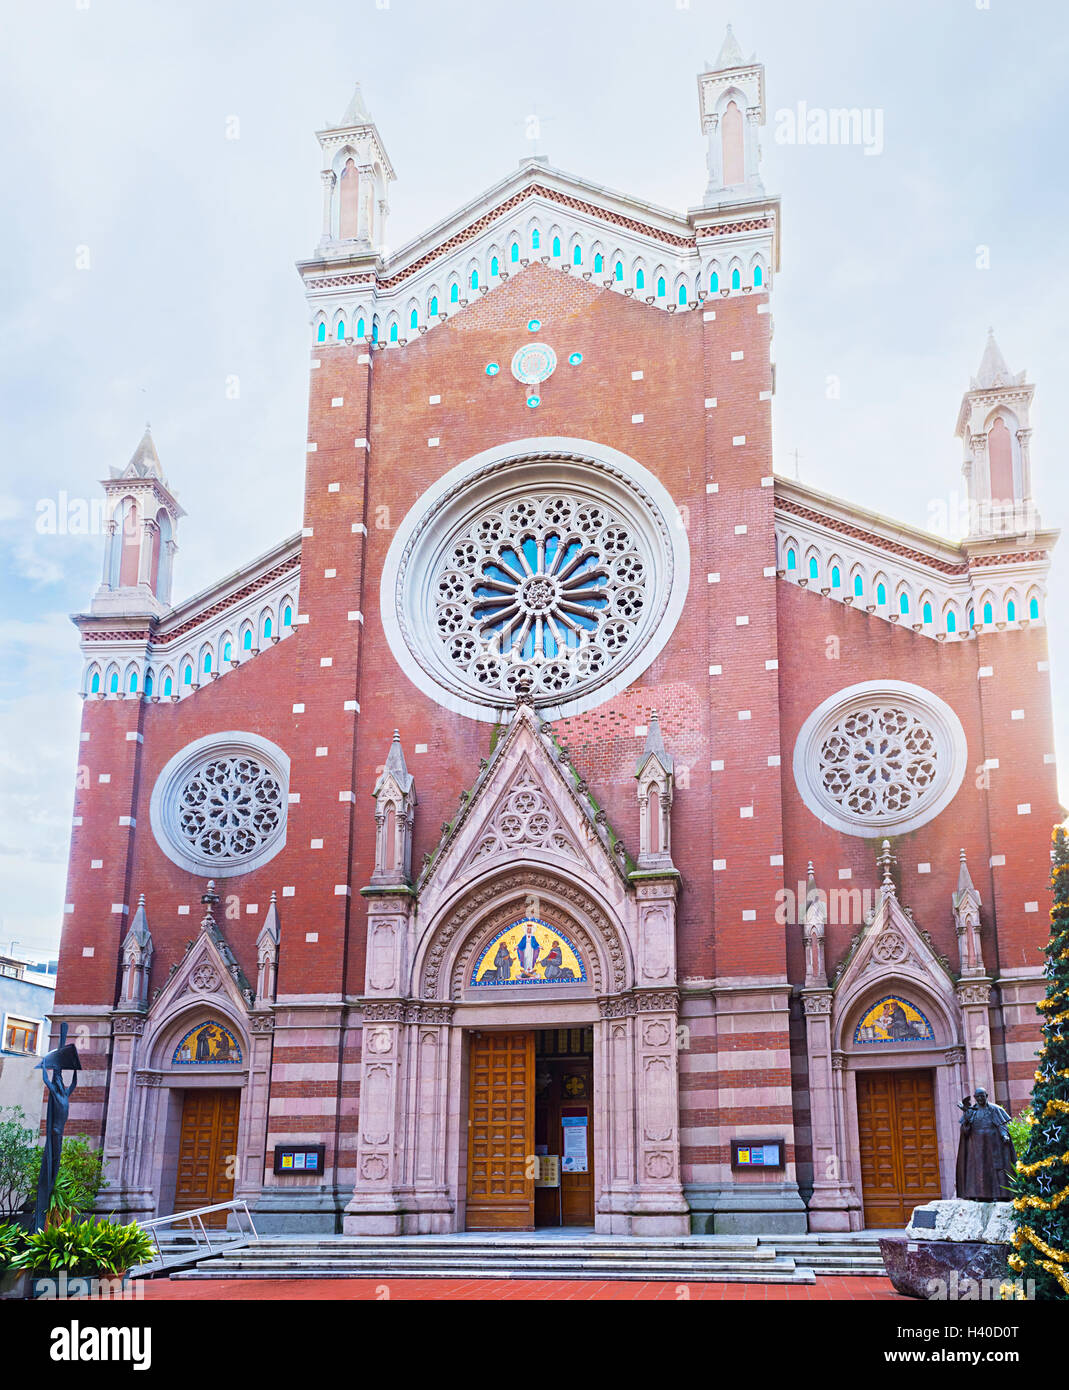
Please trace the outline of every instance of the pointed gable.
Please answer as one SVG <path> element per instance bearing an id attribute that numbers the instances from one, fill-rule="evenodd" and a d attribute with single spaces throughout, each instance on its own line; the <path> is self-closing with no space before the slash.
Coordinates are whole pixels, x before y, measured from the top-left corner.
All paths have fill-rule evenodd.
<path id="1" fill-rule="evenodd" d="M 579 775 L 531 706 L 520 705 L 489 759 L 485 760 L 473 789 L 464 794 L 462 807 L 455 819 L 443 828 L 443 839 L 425 867 L 419 886 L 421 892 L 434 880 L 445 882 L 472 876 L 494 861 L 505 863 L 530 855 L 544 862 L 557 858 L 574 872 L 577 864 L 598 878 L 608 874 L 625 883 L 630 865 L 625 849 Z"/>

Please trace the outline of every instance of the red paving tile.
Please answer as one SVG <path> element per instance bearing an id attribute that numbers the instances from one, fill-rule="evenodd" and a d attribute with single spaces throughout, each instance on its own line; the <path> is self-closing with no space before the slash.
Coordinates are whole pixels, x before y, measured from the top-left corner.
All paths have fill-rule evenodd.
<path id="1" fill-rule="evenodd" d="M 391 1301 L 591 1300 L 595 1301 L 714 1300 L 775 1301 L 900 1300 L 887 1278 L 874 1276 L 822 1276 L 812 1285 L 745 1284 L 695 1281 L 511 1280 L 366 1279 L 278 1280 L 269 1279 L 185 1280 L 147 1280 L 144 1292 L 145 1300 L 345 1301 L 374 1301 L 382 1298 L 384 1290 Z"/>

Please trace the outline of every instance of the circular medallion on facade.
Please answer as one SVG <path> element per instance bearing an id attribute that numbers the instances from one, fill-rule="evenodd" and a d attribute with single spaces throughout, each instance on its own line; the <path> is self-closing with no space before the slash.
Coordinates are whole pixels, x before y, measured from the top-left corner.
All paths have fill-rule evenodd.
<path id="1" fill-rule="evenodd" d="M 520 347 L 513 356 L 511 363 L 511 370 L 514 377 L 523 384 L 530 386 L 537 386 L 551 376 L 557 365 L 556 353 L 548 344 L 533 342 Z"/>
<path id="2" fill-rule="evenodd" d="M 820 820 L 846 833 L 861 836 L 904 833 L 929 822 L 947 806 L 959 788 L 966 768 L 967 748 L 963 727 L 951 707 L 926 689 L 904 682 L 890 680 L 852 685 L 824 701 L 804 722 L 794 750 L 794 777 L 803 801 Z"/>
<path id="3" fill-rule="evenodd" d="M 522 697 L 555 709 L 554 717 L 591 707 L 631 682 L 659 653 L 679 616 L 689 579 L 689 549 L 667 492 L 647 471 L 617 452 L 599 448 L 597 457 L 555 446 L 580 445 L 582 441 L 530 440 L 486 453 L 452 471 L 428 492 L 404 520 L 388 554 L 380 591 L 384 623 L 395 656 L 412 681 L 448 707 L 489 721 Z"/>
<path id="4" fill-rule="evenodd" d="M 285 844 L 288 791 L 289 760 L 282 750 L 255 734 L 227 731 L 195 741 L 173 757 L 157 778 L 150 803 L 150 822 L 159 847 L 175 863 L 193 873 L 227 877 L 245 873 L 268 862 Z"/>

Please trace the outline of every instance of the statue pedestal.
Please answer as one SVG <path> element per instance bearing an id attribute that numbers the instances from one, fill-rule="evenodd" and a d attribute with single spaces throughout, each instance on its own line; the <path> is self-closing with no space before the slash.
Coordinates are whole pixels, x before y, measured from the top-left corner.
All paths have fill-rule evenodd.
<path id="1" fill-rule="evenodd" d="M 954 1199 L 934 1201 L 914 1209 L 903 1236 L 880 1238 L 881 1253 L 889 1278 L 898 1293 L 928 1300 L 974 1301 L 997 1301 L 999 1284 L 1014 1279 L 1007 1262 L 1011 1251 L 1015 1217 L 1012 1202 L 984 1202 Z"/>
<path id="2" fill-rule="evenodd" d="M 888 1276 L 897 1292 L 924 1300 L 975 1301 L 998 1301 L 999 1284 L 1014 1280 L 1006 1264 L 1012 1248 L 1009 1244 L 974 1241 L 949 1241 L 913 1240 L 903 1237 L 880 1237 L 879 1244 Z"/>

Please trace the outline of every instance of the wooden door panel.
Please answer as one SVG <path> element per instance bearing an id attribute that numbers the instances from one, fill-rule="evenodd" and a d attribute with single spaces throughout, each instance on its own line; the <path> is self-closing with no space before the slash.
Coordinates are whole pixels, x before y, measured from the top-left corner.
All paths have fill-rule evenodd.
<path id="1" fill-rule="evenodd" d="M 184 1092 L 179 1144 L 179 1155 L 174 1210 L 178 1212 L 228 1201 L 233 1197 L 234 1180 L 232 1175 L 236 1163 L 240 1094 L 236 1087 L 216 1090 L 192 1090 Z M 226 1212 L 203 1218 L 206 1225 L 225 1226 Z"/>
<path id="2" fill-rule="evenodd" d="M 468 1229 L 533 1229 L 534 1185 L 530 1159 L 534 1149 L 534 1110 L 533 1105 L 534 1041 L 533 1032 L 473 1034 L 470 1041 L 467 1212 Z"/>
<path id="3" fill-rule="evenodd" d="M 857 1076 L 857 1105 L 865 1224 L 869 1227 L 900 1227 L 906 1224 L 913 1207 L 940 1195 L 940 1189 L 933 1075 L 930 1071 L 915 1071 L 862 1073 Z"/>

